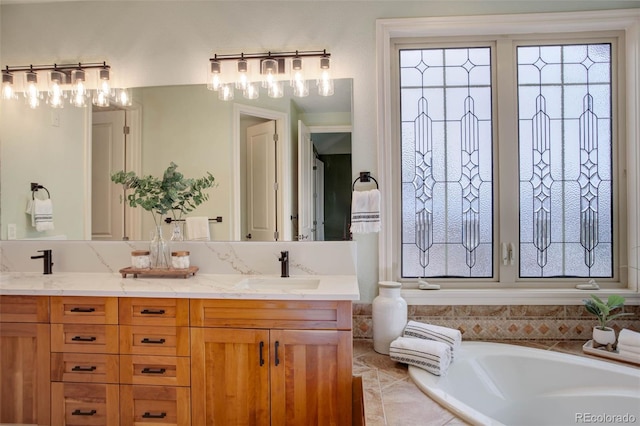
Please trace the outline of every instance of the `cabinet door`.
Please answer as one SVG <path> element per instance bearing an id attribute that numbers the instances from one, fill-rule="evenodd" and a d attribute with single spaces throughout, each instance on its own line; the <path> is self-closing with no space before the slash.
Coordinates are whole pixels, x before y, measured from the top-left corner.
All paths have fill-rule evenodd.
<path id="1" fill-rule="evenodd" d="M 0 424 L 8 423 L 50 425 L 50 357 L 49 324 L 40 324 L 0 323 L 0 386 Z"/>
<path id="2" fill-rule="evenodd" d="M 271 424 L 284 425 L 351 425 L 352 413 L 351 401 L 352 383 L 352 354 L 351 335 L 349 331 L 311 330 L 271 330 L 271 405 L 272 413 Z"/>
<path id="3" fill-rule="evenodd" d="M 269 334 L 267 330 L 208 328 L 192 328 L 192 351 L 191 355 L 192 365 L 192 420 L 194 425 L 270 425 L 269 394 L 269 353 L 268 344 Z"/>
<path id="4" fill-rule="evenodd" d="M 69 426 L 119 426 L 119 388 L 117 384 L 93 384 L 53 382 L 52 387 L 52 425 Z"/>

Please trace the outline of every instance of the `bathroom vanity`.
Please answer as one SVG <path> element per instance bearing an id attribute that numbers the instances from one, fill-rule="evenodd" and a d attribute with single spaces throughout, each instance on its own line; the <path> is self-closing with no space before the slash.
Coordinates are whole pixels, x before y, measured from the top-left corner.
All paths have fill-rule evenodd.
<path id="1" fill-rule="evenodd" d="M 185 279 L 143 278 L 122 278 L 119 274 L 64 273 L 49 275 L 30 273 L 3 273 L 0 277 L 0 336 L 2 348 L 0 371 L 1 398 L 0 423 L 128 425 L 149 423 L 183 425 L 242 424 L 352 424 L 352 301 L 359 298 L 357 278 L 349 275 L 307 276 L 228 275 L 204 274 Z"/>

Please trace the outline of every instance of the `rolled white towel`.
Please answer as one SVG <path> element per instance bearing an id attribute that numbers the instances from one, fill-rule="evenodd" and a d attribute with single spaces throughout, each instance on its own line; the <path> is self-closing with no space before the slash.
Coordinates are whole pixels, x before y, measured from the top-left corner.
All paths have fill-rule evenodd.
<path id="1" fill-rule="evenodd" d="M 623 329 L 619 332 L 618 339 L 618 344 L 620 344 L 628 346 L 632 346 L 640 348 L 640 332 L 636 332 L 628 329 Z"/>
<path id="2" fill-rule="evenodd" d="M 623 352 L 628 353 L 633 353 L 639 356 L 640 356 L 640 347 L 636 346 L 627 345 L 618 343 L 616 347 L 616 348 L 621 355 Z"/>
<path id="3" fill-rule="evenodd" d="M 453 360 L 456 351 L 460 346 L 462 339 L 462 335 L 459 330 L 440 326 L 413 321 L 409 321 L 405 327 L 403 334 L 404 337 L 412 337 L 437 341 L 447 344 L 451 349 L 451 355 Z"/>
<path id="4" fill-rule="evenodd" d="M 412 365 L 423 369 L 435 375 L 443 375 L 447 370 L 451 361 L 451 348 L 446 344 L 438 341 L 404 337 L 399 337 L 391 342 L 389 352 L 390 358 L 395 361 Z"/>

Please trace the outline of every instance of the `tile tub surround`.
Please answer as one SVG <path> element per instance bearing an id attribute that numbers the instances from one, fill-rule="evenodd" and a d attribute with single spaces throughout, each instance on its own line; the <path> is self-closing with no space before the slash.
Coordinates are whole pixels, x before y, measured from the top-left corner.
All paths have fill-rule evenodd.
<path id="1" fill-rule="evenodd" d="M 469 425 L 463 421 L 431 399 L 416 386 L 408 375 L 407 365 L 392 361 L 388 356 L 376 353 L 373 348 L 373 343 L 371 339 L 354 339 L 353 348 L 353 374 L 362 376 L 364 393 L 366 424 L 372 426 L 451 426 Z M 584 341 L 532 341 L 522 340 L 520 341 L 501 341 L 501 342 L 573 354 L 634 367 L 632 364 L 608 360 L 583 353 L 582 348 Z"/>
<path id="2" fill-rule="evenodd" d="M 461 330 L 463 340 L 578 340 L 583 342 L 591 339 L 592 329 L 596 322 L 595 317 L 587 312 L 583 305 L 440 305 L 408 305 L 408 319 Z M 354 338 L 372 339 L 372 304 L 353 303 L 353 330 Z M 616 332 L 623 328 L 640 331 L 640 306 L 625 305 L 622 309 L 635 315 L 620 318 L 611 322 Z"/>

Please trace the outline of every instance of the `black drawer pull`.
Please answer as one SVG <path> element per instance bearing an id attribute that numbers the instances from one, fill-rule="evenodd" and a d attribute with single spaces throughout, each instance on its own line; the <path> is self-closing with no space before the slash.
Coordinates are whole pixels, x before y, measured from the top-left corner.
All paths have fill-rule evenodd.
<path id="1" fill-rule="evenodd" d="M 155 340 L 153 339 L 147 338 L 143 338 L 141 341 L 141 343 L 146 344 L 163 344 L 165 343 L 165 339 L 163 338 Z"/>
<path id="2" fill-rule="evenodd" d="M 142 418 L 157 418 L 161 419 L 165 417 L 166 417 L 167 414 L 164 412 L 162 412 L 158 414 L 153 414 L 149 412 L 145 412 L 142 416 Z"/>
<path id="3" fill-rule="evenodd" d="M 143 314 L 160 315 L 166 314 L 164 309 L 152 310 L 154 309 L 144 309 L 139 313 Z"/>
<path id="4" fill-rule="evenodd" d="M 73 307 L 70 311 L 73 312 L 86 313 L 95 312 L 95 308 Z"/>
<path id="5" fill-rule="evenodd" d="M 74 366 L 72 369 L 72 371 L 86 372 L 90 372 L 95 371 L 97 367 L 95 366 L 84 367 L 80 366 Z"/>
<path id="6" fill-rule="evenodd" d="M 95 410 L 85 411 L 79 410 L 81 409 L 77 409 L 72 412 L 72 415 L 77 416 L 92 416 L 96 414 L 98 412 Z"/>
<path id="7" fill-rule="evenodd" d="M 88 342 L 92 342 L 96 340 L 96 337 L 90 336 L 92 337 L 75 336 L 70 340 L 75 341 Z"/>
<path id="8" fill-rule="evenodd" d="M 144 374 L 163 374 L 167 371 L 166 370 L 165 368 L 152 368 L 144 367 L 141 372 Z"/>

